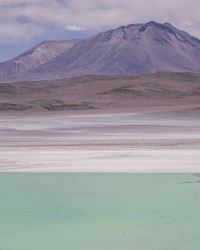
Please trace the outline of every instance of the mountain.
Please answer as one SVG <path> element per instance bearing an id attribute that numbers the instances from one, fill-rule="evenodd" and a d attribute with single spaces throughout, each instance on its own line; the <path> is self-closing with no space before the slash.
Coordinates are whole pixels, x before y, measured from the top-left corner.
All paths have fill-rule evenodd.
<path id="1" fill-rule="evenodd" d="M 36 52 L 30 56 L 30 51 L 8 62 L 0 64 L 0 81 L 17 80 L 26 80 L 55 79 L 64 78 L 82 75 L 93 74 L 123 75 L 128 74 L 142 74 L 160 72 L 200 72 L 200 40 L 183 31 L 176 28 L 168 23 L 161 24 L 153 21 L 144 24 L 135 24 L 124 26 L 84 39 L 62 42 L 67 46 L 66 50 L 62 44 L 62 49 L 58 50 L 61 46 L 58 41 L 55 46 L 49 42 L 48 49 Z M 31 51 L 40 49 L 40 45 Z M 20 61 L 20 65 L 15 63 Z"/>
<path id="2" fill-rule="evenodd" d="M 40 65 L 45 63 L 59 55 L 65 52 L 78 42 L 79 40 L 73 39 L 75 40 L 63 41 L 47 41 L 43 42 L 35 47 L 9 61 L 0 64 L 0 80 L 9 79 L 14 79 L 18 77 L 18 75 L 22 74 L 27 71 L 35 68 Z"/>

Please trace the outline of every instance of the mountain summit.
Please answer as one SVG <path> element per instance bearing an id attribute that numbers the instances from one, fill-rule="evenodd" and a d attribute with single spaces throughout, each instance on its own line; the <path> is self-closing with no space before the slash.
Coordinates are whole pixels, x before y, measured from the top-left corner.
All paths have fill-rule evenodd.
<path id="1" fill-rule="evenodd" d="M 43 79 L 52 79 L 63 78 L 81 75 L 96 74 L 122 75 L 129 74 L 139 74 L 159 72 L 200 72 L 200 40 L 183 31 L 176 28 L 168 23 L 161 24 L 153 21 L 143 24 L 134 24 L 120 27 L 116 29 L 110 30 L 88 38 L 80 40 L 72 40 L 68 41 L 43 43 L 31 50 L 9 61 L 0 64 L 0 81 L 34 80 Z"/>

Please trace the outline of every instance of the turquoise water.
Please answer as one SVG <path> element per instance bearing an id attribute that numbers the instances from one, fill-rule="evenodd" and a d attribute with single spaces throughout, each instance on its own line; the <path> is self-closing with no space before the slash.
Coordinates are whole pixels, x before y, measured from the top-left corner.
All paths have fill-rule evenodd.
<path id="1" fill-rule="evenodd" d="M 68 174 L 0 174 L 0 250 L 115 250 L 198 250 L 200 246 L 200 188 L 199 177 L 190 174 Z"/>

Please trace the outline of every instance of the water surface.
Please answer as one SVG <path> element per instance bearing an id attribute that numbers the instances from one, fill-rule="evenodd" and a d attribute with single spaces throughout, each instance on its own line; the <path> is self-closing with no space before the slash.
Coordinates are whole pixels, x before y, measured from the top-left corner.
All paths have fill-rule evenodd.
<path id="1" fill-rule="evenodd" d="M 199 177 L 191 174 L 6 174 L 0 173 L 0 250 L 7 250 L 113 250 L 170 250 L 195 250 L 200 248 L 200 188 Z"/>

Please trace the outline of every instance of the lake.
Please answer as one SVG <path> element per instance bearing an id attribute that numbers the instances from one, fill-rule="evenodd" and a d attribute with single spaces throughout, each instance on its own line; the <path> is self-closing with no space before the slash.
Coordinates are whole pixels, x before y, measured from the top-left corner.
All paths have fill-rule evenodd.
<path id="1" fill-rule="evenodd" d="M 200 248 L 200 176 L 191 174 L 93 174 L 51 173 L 39 174 L 17 173 L 0 173 L 0 250 L 103 250 L 179 250 L 195 250 Z"/>

